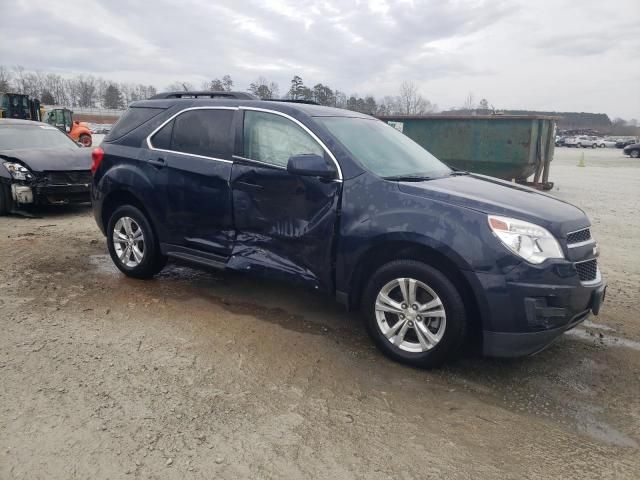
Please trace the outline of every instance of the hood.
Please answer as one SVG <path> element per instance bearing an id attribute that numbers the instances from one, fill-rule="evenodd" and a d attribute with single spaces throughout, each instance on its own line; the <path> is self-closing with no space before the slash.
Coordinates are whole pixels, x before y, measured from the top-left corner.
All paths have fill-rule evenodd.
<path id="1" fill-rule="evenodd" d="M 91 149 L 85 148 L 58 148 L 56 149 L 38 149 L 0 150 L 0 159 L 7 161 L 18 161 L 34 172 L 53 171 L 89 170 L 92 162 L 91 157 Z"/>
<path id="2" fill-rule="evenodd" d="M 590 226 L 588 218 L 582 210 L 568 203 L 530 188 L 482 175 L 471 174 L 460 176 L 454 176 L 419 182 L 399 182 L 399 189 L 405 193 L 471 209 L 485 213 L 510 217 L 528 221 L 544 227 L 555 235 L 563 237 L 569 232 Z"/>

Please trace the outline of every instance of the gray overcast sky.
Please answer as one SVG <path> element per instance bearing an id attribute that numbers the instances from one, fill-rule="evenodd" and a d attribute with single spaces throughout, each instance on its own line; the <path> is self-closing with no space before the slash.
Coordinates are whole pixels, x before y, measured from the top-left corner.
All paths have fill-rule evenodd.
<path id="1" fill-rule="evenodd" d="M 283 94 L 293 74 L 300 74 L 308 87 L 320 82 L 349 93 L 384 95 L 396 94 L 402 79 L 417 82 L 423 95 L 444 109 L 462 105 L 467 94 L 473 92 L 477 100 L 484 97 L 497 108 L 603 112 L 615 117 L 640 119 L 640 0 L 581 1 L 525 0 L 502 1 L 460 0 L 395 1 L 339 1 L 271 0 L 265 1 L 215 0 L 114 0 L 108 1 L 0 0 L 2 39 L 0 43 L 0 64 L 65 74 L 88 73 L 119 81 L 153 84 L 160 89 L 177 80 L 190 81 L 199 87 L 204 80 L 230 74 L 240 90 L 260 75 L 279 83 Z"/>

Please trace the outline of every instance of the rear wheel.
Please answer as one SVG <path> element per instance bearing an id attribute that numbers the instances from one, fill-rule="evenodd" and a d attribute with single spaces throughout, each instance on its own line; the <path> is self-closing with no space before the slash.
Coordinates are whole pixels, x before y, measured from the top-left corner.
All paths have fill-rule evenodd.
<path id="1" fill-rule="evenodd" d="M 150 223 L 144 214 L 137 208 L 130 205 L 118 207 L 109 218 L 107 230 L 107 240 L 109 252 L 114 263 L 126 275 L 137 278 L 150 278 L 160 271 L 166 263 L 167 258 L 160 253 L 159 244 Z"/>
<path id="2" fill-rule="evenodd" d="M 437 367 L 457 353 L 464 338 L 466 327 L 466 315 L 462 297 L 449 279 L 438 270 L 423 263 L 411 260 L 396 260 L 383 266 L 375 272 L 365 290 L 362 303 L 368 332 L 378 347 L 388 356 L 400 362 L 423 368 Z"/>
<path id="3" fill-rule="evenodd" d="M 14 210 L 15 206 L 12 196 L 10 186 L 0 182 L 0 215 L 6 215 Z"/>
<path id="4" fill-rule="evenodd" d="M 92 138 L 90 135 L 86 134 L 81 134 L 79 137 L 79 142 L 85 147 L 90 147 L 92 144 Z"/>

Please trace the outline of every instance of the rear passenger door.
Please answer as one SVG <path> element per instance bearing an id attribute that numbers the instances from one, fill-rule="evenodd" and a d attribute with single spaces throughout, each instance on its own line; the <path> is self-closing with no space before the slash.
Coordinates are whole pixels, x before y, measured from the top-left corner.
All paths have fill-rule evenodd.
<path id="1" fill-rule="evenodd" d="M 184 257 L 205 252 L 223 262 L 231 250 L 234 238 L 230 184 L 234 138 L 233 122 L 237 109 L 232 107 L 197 107 L 182 111 L 153 134 L 150 139 L 150 157 L 148 161 L 158 172 L 158 178 L 164 198 L 160 200 L 164 205 L 164 222 L 166 234 L 162 246 L 164 252 Z"/>

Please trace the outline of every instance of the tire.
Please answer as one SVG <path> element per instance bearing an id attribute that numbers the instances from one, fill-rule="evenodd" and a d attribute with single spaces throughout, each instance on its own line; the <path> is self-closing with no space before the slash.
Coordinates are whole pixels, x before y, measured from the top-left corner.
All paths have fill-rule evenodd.
<path id="1" fill-rule="evenodd" d="M 373 274 L 364 291 L 361 303 L 367 330 L 374 342 L 385 355 L 399 362 L 422 368 L 434 368 L 455 357 L 459 351 L 465 336 L 467 321 L 463 299 L 454 285 L 442 272 L 424 263 L 412 260 L 397 260 L 385 264 Z M 416 302 L 417 309 L 403 301 L 401 279 L 406 290 L 410 290 L 411 280 L 415 280 Z M 383 294 L 390 303 L 379 302 Z M 430 336 L 424 335 L 425 328 L 429 329 Z"/>
<path id="2" fill-rule="evenodd" d="M 79 137 L 79 142 L 85 147 L 91 147 L 92 143 L 92 138 L 90 135 L 86 134 L 81 134 Z"/>
<path id="3" fill-rule="evenodd" d="M 576 146 L 576 148 L 582 148 L 582 144 L 581 143 L 577 143 Z"/>
<path id="4" fill-rule="evenodd" d="M 599 145 L 600 148 L 604 148 L 607 146 L 604 144 L 605 143 Z"/>
<path id="5" fill-rule="evenodd" d="M 595 143 L 593 143 L 592 146 L 593 149 L 597 148 L 599 146 Z"/>
<path id="6" fill-rule="evenodd" d="M 14 210 L 15 206 L 12 196 L 10 187 L 4 183 L 0 183 L 0 216 L 6 215 L 10 213 Z"/>
<path id="7" fill-rule="evenodd" d="M 107 232 L 107 243 L 109 252 L 113 262 L 124 274 L 131 277 L 143 279 L 150 278 L 162 270 L 168 259 L 160 253 L 159 244 L 154 231 L 145 215 L 137 208 L 131 205 L 124 205 L 115 210 L 108 221 Z M 115 241 L 116 236 L 121 241 Z"/>
<path id="8" fill-rule="evenodd" d="M 636 150 L 638 149 L 634 150 L 631 150 L 629 155 L 630 155 L 631 158 L 639 158 L 640 156 L 640 150 Z"/>

